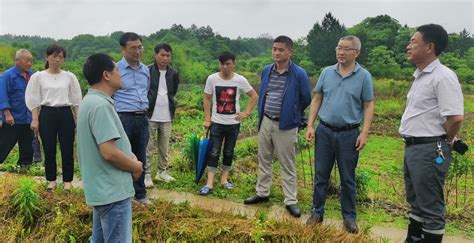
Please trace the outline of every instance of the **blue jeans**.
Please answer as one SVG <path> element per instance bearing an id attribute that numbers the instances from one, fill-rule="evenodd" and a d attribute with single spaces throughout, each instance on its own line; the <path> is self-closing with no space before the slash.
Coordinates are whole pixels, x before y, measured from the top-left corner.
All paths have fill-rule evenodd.
<path id="1" fill-rule="evenodd" d="M 104 242 L 132 242 L 132 213 L 131 198 L 127 198 L 127 199 L 109 204 L 93 207 L 93 229 L 91 242 L 95 243 Z"/>
<path id="2" fill-rule="evenodd" d="M 224 142 L 223 155 L 223 161 L 224 169 L 228 171 L 231 169 L 235 146 L 240 129 L 240 124 L 225 125 L 216 123 L 212 123 L 210 130 L 210 138 L 212 145 L 209 157 L 208 164 L 208 170 L 214 170 L 218 167 L 218 162 L 222 145 Z"/>
<path id="3" fill-rule="evenodd" d="M 148 120 L 146 116 L 135 116 L 124 114 L 119 113 L 119 117 L 121 121 L 128 138 L 131 144 L 132 152 L 136 155 L 137 159 L 143 163 L 143 169 L 146 165 L 146 150 L 149 138 L 149 133 Z M 144 177 L 145 173 L 143 172 L 137 181 L 134 181 L 135 197 L 137 199 L 141 199 L 146 198 L 146 188 L 144 182 Z"/>
<path id="4" fill-rule="evenodd" d="M 355 147 L 359 132 L 358 128 L 346 131 L 333 131 L 329 128 L 321 124 L 319 124 L 316 130 L 315 161 L 315 178 L 313 200 L 313 209 L 312 213 L 317 215 L 323 218 L 324 212 L 324 207 L 327 195 L 329 178 L 335 161 L 337 161 L 341 182 L 341 197 L 340 201 L 342 210 L 342 215 L 344 219 L 356 220 L 356 190 L 355 169 L 357 165 L 359 154 Z"/>

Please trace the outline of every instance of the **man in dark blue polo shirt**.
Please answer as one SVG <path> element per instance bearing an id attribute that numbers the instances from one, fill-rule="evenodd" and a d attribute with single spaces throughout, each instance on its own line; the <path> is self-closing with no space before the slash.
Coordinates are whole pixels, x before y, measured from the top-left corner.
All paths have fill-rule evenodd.
<path id="1" fill-rule="evenodd" d="M 30 128 L 31 118 L 31 113 L 26 106 L 25 101 L 25 93 L 26 87 L 32 73 L 31 68 L 33 59 L 31 53 L 25 49 L 21 49 L 16 52 L 15 59 L 15 66 L 5 71 L 0 77 L 0 109 L 2 116 L 2 125 L 0 128 L 0 163 L 3 163 L 14 146 L 18 141 L 19 147 L 19 155 L 18 164 L 25 169 L 31 166 L 33 157 L 33 150 L 32 146 L 33 132 Z"/>
<path id="2" fill-rule="evenodd" d="M 356 191 L 355 170 L 358 162 L 359 152 L 367 142 L 369 129 L 373 118 L 374 104 L 373 85 L 370 73 L 359 65 L 356 60 L 360 53 L 361 45 L 359 38 L 352 36 L 345 36 L 340 39 L 336 48 L 336 56 L 338 63 L 323 70 L 314 90 L 314 96 L 311 103 L 306 138 L 310 142 L 316 135 L 315 154 L 315 167 L 316 173 L 314 187 L 312 214 L 306 223 L 318 223 L 323 221 L 324 209 L 330 174 L 336 160 L 341 178 L 341 207 L 345 230 L 351 233 L 357 233 L 356 214 Z M 315 133 L 313 125 L 317 116 L 319 116 L 319 124 Z M 363 129 L 359 133 L 359 126 L 363 120 Z"/>

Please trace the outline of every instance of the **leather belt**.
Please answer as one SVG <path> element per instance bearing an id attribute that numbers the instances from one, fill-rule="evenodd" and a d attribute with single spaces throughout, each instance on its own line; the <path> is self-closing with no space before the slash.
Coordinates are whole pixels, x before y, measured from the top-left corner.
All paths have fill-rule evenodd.
<path id="1" fill-rule="evenodd" d="M 281 119 L 278 117 L 274 117 L 269 115 L 265 113 L 263 114 L 269 119 L 273 121 L 278 121 Z"/>
<path id="2" fill-rule="evenodd" d="M 448 137 L 445 135 L 441 135 L 443 136 L 425 137 L 403 137 L 406 147 L 407 146 L 419 144 L 433 143 L 439 141 L 445 140 Z"/>
<path id="3" fill-rule="evenodd" d="M 136 116 L 145 116 L 146 114 L 146 112 L 144 111 L 138 111 L 136 112 L 118 112 L 119 115 Z"/>
<path id="4" fill-rule="evenodd" d="M 361 125 L 359 124 L 352 124 L 341 126 L 334 126 L 327 123 L 322 120 L 318 121 L 323 125 L 327 127 L 333 131 L 346 131 L 358 128 Z"/>

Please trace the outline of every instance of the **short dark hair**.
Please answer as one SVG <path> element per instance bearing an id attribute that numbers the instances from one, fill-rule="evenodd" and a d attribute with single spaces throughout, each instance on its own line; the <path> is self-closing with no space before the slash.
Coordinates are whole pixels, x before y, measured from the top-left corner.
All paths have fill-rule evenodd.
<path id="1" fill-rule="evenodd" d="M 225 52 L 221 53 L 218 59 L 221 62 L 219 63 L 223 63 L 229 60 L 233 60 L 231 61 L 235 62 L 236 56 L 235 54 L 229 51 L 223 51 Z"/>
<path id="2" fill-rule="evenodd" d="M 273 43 L 283 43 L 290 49 L 294 48 L 293 47 L 293 43 L 292 39 L 287 36 L 281 35 L 274 39 Z"/>
<path id="3" fill-rule="evenodd" d="M 165 43 L 161 43 L 161 44 L 156 45 L 154 49 L 155 54 L 160 52 L 161 49 L 165 50 L 164 51 L 172 53 L 172 49 L 171 46 Z"/>
<path id="4" fill-rule="evenodd" d="M 66 58 L 66 51 L 63 47 L 56 44 L 52 44 L 48 46 L 46 50 L 46 57 L 50 56 L 50 55 L 62 53 L 64 58 Z M 47 69 L 49 68 L 49 64 L 47 60 L 45 64 L 45 69 Z"/>
<path id="5" fill-rule="evenodd" d="M 428 25 L 424 25 L 417 27 L 416 31 L 421 33 L 422 34 L 422 38 L 425 43 L 433 43 L 435 47 L 434 46 L 436 56 L 438 56 L 446 49 L 448 42 L 448 35 L 446 31 L 442 26 L 435 24 L 426 24 Z"/>
<path id="6" fill-rule="evenodd" d="M 90 85 L 93 85 L 98 83 L 101 82 L 104 71 L 111 71 L 115 68 L 115 64 L 113 60 L 109 55 L 101 53 L 97 53 L 99 54 L 94 54 L 88 57 L 86 61 L 83 66 L 83 72 L 84 76 Z"/>
<path id="7" fill-rule="evenodd" d="M 142 43 L 142 41 L 141 37 L 137 34 L 133 32 L 125 32 L 127 33 L 123 33 L 119 40 L 120 46 L 125 47 L 126 47 L 127 42 L 130 41 L 140 40 Z"/>

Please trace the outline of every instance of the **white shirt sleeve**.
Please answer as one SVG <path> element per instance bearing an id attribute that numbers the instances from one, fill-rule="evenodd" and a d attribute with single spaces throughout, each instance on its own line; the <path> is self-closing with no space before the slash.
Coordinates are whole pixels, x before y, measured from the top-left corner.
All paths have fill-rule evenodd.
<path id="1" fill-rule="evenodd" d="M 41 88 L 39 80 L 40 72 L 37 72 L 33 74 L 28 82 L 27 87 L 25 93 L 25 101 L 26 105 L 30 111 L 41 106 Z"/>
<path id="2" fill-rule="evenodd" d="M 73 73 L 69 72 L 71 78 L 71 82 L 69 86 L 70 101 L 73 107 L 74 106 L 79 106 L 80 103 L 82 99 L 82 95 L 80 86 L 79 82 L 77 78 Z"/>
<path id="3" fill-rule="evenodd" d="M 241 81 L 242 80 L 240 87 L 241 89 L 244 93 L 248 93 L 249 91 L 253 90 L 253 88 L 249 83 L 247 79 L 245 77 L 241 76 L 242 77 Z"/>
<path id="4" fill-rule="evenodd" d="M 214 93 L 213 90 L 213 80 L 212 76 L 214 75 L 211 75 L 207 78 L 204 91 L 207 94 L 212 95 Z"/>
<path id="5" fill-rule="evenodd" d="M 440 115 L 444 117 L 448 116 L 459 115 L 464 115 L 464 104 L 462 90 L 459 82 L 457 77 L 455 73 L 449 70 L 451 72 L 446 72 L 441 79 L 440 79 L 436 88 L 438 103 L 440 111 Z"/>

